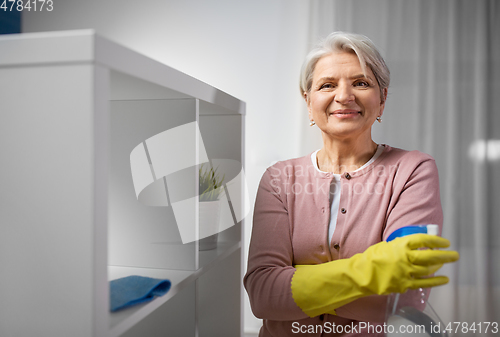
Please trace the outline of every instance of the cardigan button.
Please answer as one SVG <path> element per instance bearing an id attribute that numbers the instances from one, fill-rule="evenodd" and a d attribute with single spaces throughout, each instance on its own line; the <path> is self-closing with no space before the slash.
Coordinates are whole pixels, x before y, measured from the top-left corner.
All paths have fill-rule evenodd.
<path id="1" fill-rule="evenodd" d="M 342 208 L 341 211 L 342 214 L 344 214 L 348 211 L 344 208 Z"/>
<path id="2" fill-rule="evenodd" d="M 345 174 L 345 178 L 349 180 L 350 178 L 351 180 L 351 175 L 347 172 Z"/>
<path id="3" fill-rule="evenodd" d="M 334 249 L 338 250 L 340 247 L 341 246 L 337 243 L 336 242 L 333 246 Z"/>

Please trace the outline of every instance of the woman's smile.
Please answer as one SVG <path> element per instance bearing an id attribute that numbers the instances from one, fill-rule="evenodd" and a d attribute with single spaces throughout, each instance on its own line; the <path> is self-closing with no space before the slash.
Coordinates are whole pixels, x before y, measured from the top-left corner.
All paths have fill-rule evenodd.
<path id="1" fill-rule="evenodd" d="M 335 118 L 342 119 L 350 119 L 355 118 L 361 115 L 361 111 L 350 109 L 338 109 L 328 114 L 330 116 L 337 117 Z"/>

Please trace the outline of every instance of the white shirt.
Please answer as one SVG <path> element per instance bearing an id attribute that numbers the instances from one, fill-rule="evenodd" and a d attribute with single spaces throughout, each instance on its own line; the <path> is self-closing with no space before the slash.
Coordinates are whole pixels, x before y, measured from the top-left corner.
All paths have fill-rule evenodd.
<path id="1" fill-rule="evenodd" d="M 330 214 L 329 233 L 329 242 L 331 242 L 334 231 L 336 227 L 337 218 L 339 207 L 341 192 L 341 174 L 333 174 L 334 178 L 330 187 L 330 192 L 331 200 L 330 198 L 331 208 Z M 353 172 L 359 171 L 374 162 L 380 155 L 384 149 L 384 144 L 379 144 L 375 153 L 369 161 L 362 166 Z M 322 172 L 319 168 L 317 162 L 317 154 L 319 150 L 317 150 L 311 154 L 311 159 L 314 166 L 317 171 Z"/>

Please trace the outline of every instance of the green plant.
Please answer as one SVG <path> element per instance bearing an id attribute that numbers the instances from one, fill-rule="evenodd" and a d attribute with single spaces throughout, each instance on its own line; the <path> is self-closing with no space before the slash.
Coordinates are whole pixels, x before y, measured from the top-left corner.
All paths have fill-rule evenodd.
<path id="1" fill-rule="evenodd" d="M 215 170 L 211 167 L 206 169 L 202 163 L 199 170 L 199 189 L 200 193 L 199 196 L 199 201 L 213 201 L 217 200 L 224 191 L 223 184 L 224 179 L 225 175 L 221 178 L 217 171 L 217 167 Z"/>

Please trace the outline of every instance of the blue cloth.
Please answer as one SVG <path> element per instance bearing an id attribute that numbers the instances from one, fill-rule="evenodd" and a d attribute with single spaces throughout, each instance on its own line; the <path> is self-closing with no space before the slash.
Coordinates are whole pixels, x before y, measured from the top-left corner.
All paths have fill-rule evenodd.
<path id="1" fill-rule="evenodd" d="M 171 286 L 170 280 L 163 279 L 157 279 L 139 276 L 130 276 L 110 281 L 110 309 L 112 312 L 134 305 L 150 301 L 156 296 L 162 296 L 168 292 Z"/>

